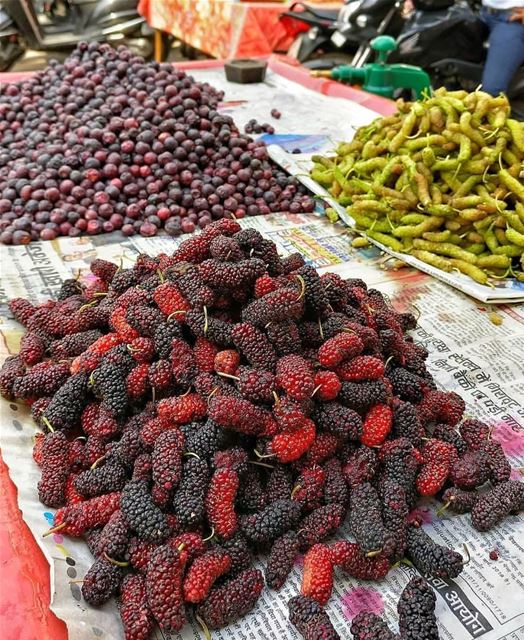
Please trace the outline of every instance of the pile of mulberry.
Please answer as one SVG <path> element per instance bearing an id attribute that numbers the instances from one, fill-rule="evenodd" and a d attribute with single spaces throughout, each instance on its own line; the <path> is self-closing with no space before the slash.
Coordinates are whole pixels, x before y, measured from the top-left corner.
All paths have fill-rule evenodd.
<path id="1" fill-rule="evenodd" d="M 141 255 L 126 270 L 103 260 L 93 260 L 88 281 L 69 279 L 60 286 L 57 300 L 42 302 L 17 299 L 10 303 L 11 314 L 26 327 L 18 356 L 9 356 L 0 370 L 0 393 L 7 399 L 27 404 L 38 427 L 32 454 L 41 475 L 37 490 L 42 504 L 57 510 L 51 531 L 85 539 L 95 559 L 81 587 L 86 602 L 97 606 L 117 596 L 127 640 L 148 640 L 156 624 L 165 633 L 181 631 L 187 617 L 214 630 L 237 621 L 255 606 L 265 582 L 256 564 L 264 553 L 266 586 L 288 595 L 288 575 L 302 572 L 301 595 L 290 598 L 290 621 L 306 640 L 335 640 L 339 637 L 322 606 L 329 602 L 337 573 L 359 580 L 380 580 L 406 558 L 421 575 L 453 581 L 465 565 L 461 554 L 435 542 L 422 528 L 416 509 L 427 495 L 442 501 L 441 512 L 464 515 L 480 531 L 488 531 L 524 507 L 524 483 L 512 479 L 511 463 L 488 423 L 464 417 L 465 403 L 456 393 L 439 389 L 428 369 L 429 352 L 408 334 L 417 324 L 410 311 L 398 312 L 384 295 L 359 280 L 319 273 L 298 254 L 281 258 L 273 242 L 233 219 L 223 217 L 184 242 L 171 254 Z M 398 607 L 401 640 L 437 638 L 432 589 L 420 577 L 407 584 Z M 202 126 L 223 127 L 223 145 L 234 144 L 225 117 L 200 101 L 200 89 L 182 84 L 168 100 L 162 144 L 171 150 L 178 144 L 171 109 L 178 113 L 187 100 L 199 104 Z M 391 640 L 399 638 L 378 615 L 361 613 L 351 622 L 352 635 L 360 640 Z M 243 149 L 239 139 L 238 171 L 260 172 L 257 147 Z M 216 176 L 207 178 L 227 182 L 218 189 L 235 192 L 234 179 Z M 137 131 L 139 146 L 150 145 L 150 131 Z M 341 528 L 351 531 L 352 541 L 337 538 Z M 280 187 L 269 180 L 264 199 Z"/>

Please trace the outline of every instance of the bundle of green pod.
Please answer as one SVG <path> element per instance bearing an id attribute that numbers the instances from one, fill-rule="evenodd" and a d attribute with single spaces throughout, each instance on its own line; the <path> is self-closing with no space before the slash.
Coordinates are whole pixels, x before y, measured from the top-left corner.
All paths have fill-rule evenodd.
<path id="1" fill-rule="evenodd" d="M 510 107 L 506 96 L 493 97 L 484 92 L 448 91 L 442 88 L 422 102 L 409 103 L 399 100 L 395 114 L 377 119 L 357 131 L 353 140 L 339 145 L 334 157 L 314 156 L 311 176 L 331 193 L 355 221 L 358 229 L 369 237 L 396 251 L 409 254 L 444 271 L 458 270 L 484 285 L 491 279 L 512 276 L 524 281 L 524 124 L 510 117 Z"/>

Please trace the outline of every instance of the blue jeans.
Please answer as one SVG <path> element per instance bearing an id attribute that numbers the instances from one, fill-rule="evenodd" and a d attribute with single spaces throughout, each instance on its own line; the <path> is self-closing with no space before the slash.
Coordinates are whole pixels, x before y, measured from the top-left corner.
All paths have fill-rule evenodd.
<path id="1" fill-rule="evenodd" d="M 482 77 L 482 89 L 494 96 L 502 92 L 506 92 L 516 71 L 524 61 L 524 25 L 519 22 L 508 22 L 512 10 L 491 13 L 482 7 L 481 18 L 490 30 L 488 54 Z"/>

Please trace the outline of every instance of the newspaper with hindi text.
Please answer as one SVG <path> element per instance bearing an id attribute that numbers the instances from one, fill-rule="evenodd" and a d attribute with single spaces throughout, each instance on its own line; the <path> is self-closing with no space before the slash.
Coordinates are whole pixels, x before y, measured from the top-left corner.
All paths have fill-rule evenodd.
<path id="1" fill-rule="evenodd" d="M 299 250 L 319 271 L 334 271 L 345 277 L 359 277 L 388 296 L 394 307 L 421 315 L 412 336 L 429 350 L 429 366 L 439 386 L 460 392 L 466 401 L 468 415 L 486 419 L 493 427 L 493 438 L 500 440 L 514 467 L 515 479 L 524 465 L 524 305 L 492 306 L 467 297 L 455 289 L 410 267 L 393 271 L 377 247 L 355 250 L 350 247 L 347 228 L 313 215 L 273 215 L 240 222 L 255 227 L 275 242 L 283 255 Z M 431 583 L 436 592 L 439 631 L 443 640 L 524 640 L 524 609 L 522 602 L 524 579 L 524 520 L 514 515 L 491 532 L 480 534 L 471 527 L 468 516 L 436 516 L 437 503 L 429 501 L 417 509 L 431 537 L 462 552 L 466 543 L 470 560 L 456 581 L 432 579 Z M 84 542 L 57 534 L 43 539 L 42 534 L 53 522 L 53 512 L 38 503 L 36 487 L 40 475 L 31 455 L 35 426 L 23 404 L 1 401 L 0 444 L 3 456 L 18 491 L 19 506 L 28 525 L 50 563 L 53 596 L 50 608 L 67 624 L 70 640 L 123 639 L 117 607 L 112 601 L 97 610 L 84 603 L 77 580 L 81 580 L 93 560 Z M 21 331 L 9 312 L 5 301 L 20 295 L 39 303 L 58 291 L 61 280 L 74 274 L 89 280 L 89 264 L 95 257 L 113 260 L 128 266 L 140 252 L 172 252 L 180 240 L 162 236 L 148 238 L 111 235 L 60 239 L 49 243 L 31 243 L 23 247 L 0 247 L 2 286 L 0 302 L 0 322 L 2 358 L 16 352 Z M 396 602 L 403 587 L 416 572 L 411 566 L 399 565 L 379 582 L 361 582 L 338 573 L 327 609 L 340 636 L 348 639 L 351 620 L 359 611 L 368 610 L 385 615 L 392 629 L 397 629 Z M 236 624 L 211 634 L 217 640 L 294 639 L 300 637 L 288 621 L 287 600 L 300 590 L 301 562 L 297 563 L 281 592 L 265 589 L 255 609 Z M 181 634 L 166 635 L 156 630 L 154 640 L 205 638 L 197 622 L 191 619 Z M 500 559 L 491 561 L 488 552 L 496 548 Z M 352 539 L 346 526 L 336 536 Z M 494 313 L 500 324 L 493 324 Z M 258 558 L 261 568 L 265 559 Z"/>

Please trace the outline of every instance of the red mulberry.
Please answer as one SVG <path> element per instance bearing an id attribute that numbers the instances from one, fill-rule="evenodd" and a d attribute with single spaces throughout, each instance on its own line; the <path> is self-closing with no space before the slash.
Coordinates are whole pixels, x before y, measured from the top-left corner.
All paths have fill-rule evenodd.
<path id="1" fill-rule="evenodd" d="M 209 417 L 223 428 L 252 435 L 262 433 L 266 426 L 268 417 L 263 409 L 254 405 L 248 401 L 240 398 L 219 396 L 211 398 L 208 408 Z"/>
<path id="2" fill-rule="evenodd" d="M 210 629 L 220 628 L 232 623 L 247 614 L 255 605 L 260 595 L 264 585 L 262 573 L 256 569 L 247 569 L 222 585 L 212 589 L 210 594 L 206 600 L 198 606 L 196 611 Z"/>
<path id="3" fill-rule="evenodd" d="M 27 332 L 22 336 L 19 351 L 19 357 L 26 365 L 31 366 L 41 361 L 44 355 L 46 347 L 46 342 L 37 332 Z"/>
<path id="4" fill-rule="evenodd" d="M 287 433 L 281 433 L 274 436 L 271 442 L 271 450 L 277 456 L 278 460 L 285 463 L 297 460 L 310 449 L 315 439 L 315 426 L 313 420 L 305 419 L 304 426 L 293 432 Z"/>
<path id="5" fill-rule="evenodd" d="M 184 437 L 181 431 L 177 429 L 170 429 L 160 434 L 155 441 L 152 454 L 152 470 L 153 486 L 152 490 L 153 500 L 158 504 L 165 505 L 173 489 L 177 486 L 181 476 L 182 470 L 182 458 L 184 450 Z"/>
<path id="6" fill-rule="evenodd" d="M 381 359 L 373 356 L 366 355 L 362 355 L 346 361 L 339 365 L 336 371 L 341 380 L 346 381 L 367 381 L 380 379 L 384 374 L 384 364 Z"/>
<path id="7" fill-rule="evenodd" d="M 178 424 L 182 424 L 187 423 L 204 418 L 207 412 L 207 406 L 205 400 L 198 394 L 194 393 L 190 393 L 186 395 L 168 398 L 161 400 L 158 404 L 158 416 L 163 420 L 172 421 Z"/>
<path id="8" fill-rule="evenodd" d="M 208 521 L 218 535 L 226 539 L 231 537 L 237 529 L 237 516 L 235 510 L 235 500 L 239 484 L 239 480 L 237 472 L 226 467 L 217 470 L 212 477 L 209 486 L 205 502 Z"/>
<path id="9" fill-rule="evenodd" d="M 337 374 L 331 371 L 318 371 L 315 376 L 314 381 L 315 390 L 314 394 L 317 399 L 324 401 L 334 400 L 337 396 L 341 388 L 341 383 Z"/>
<path id="10" fill-rule="evenodd" d="M 336 367 L 343 361 L 353 357 L 361 353 L 364 348 L 363 343 L 357 335 L 348 333 L 340 333 L 329 339 L 319 348 L 318 355 L 319 361 L 321 365 L 329 369 Z"/>
<path id="11" fill-rule="evenodd" d="M 231 566 L 231 559 L 227 552 L 217 548 L 208 551 L 194 560 L 185 577 L 183 585 L 183 591 L 185 602 L 198 603 L 205 599 L 208 595 L 214 583 L 219 577 L 228 572 Z"/>
<path id="12" fill-rule="evenodd" d="M 310 510 L 319 506 L 323 493 L 326 476 L 324 470 L 320 467 L 316 466 L 311 468 L 307 468 L 303 470 L 297 479 L 292 492 L 292 499 L 303 504 L 305 509 Z"/>
<path id="13" fill-rule="evenodd" d="M 52 364 L 51 362 L 44 362 L 38 364 L 29 370 L 25 375 L 15 378 L 12 389 L 12 394 L 19 398 L 36 398 L 44 396 L 50 396 L 56 393 L 64 384 L 69 376 L 69 367 L 67 363 Z"/>
<path id="14" fill-rule="evenodd" d="M 275 388 L 275 379 L 273 374 L 267 371 L 246 367 L 241 367 L 238 373 L 239 379 L 237 383 L 238 390 L 245 399 L 255 403 L 266 403 L 271 402 Z"/>
<path id="15" fill-rule="evenodd" d="M 135 574 L 129 574 L 124 579 L 121 588 L 121 599 L 120 614 L 124 631 L 124 636 L 125 640 L 147 640 L 153 630 L 154 622 L 147 600 L 146 591 L 145 580 L 143 576 Z"/>
<path id="16" fill-rule="evenodd" d="M 314 379 L 312 370 L 307 361 L 297 355 L 291 354 L 280 358 L 277 363 L 275 382 L 282 389 L 292 398 L 300 402 L 306 400 L 312 395 L 314 388 Z"/>
<path id="17" fill-rule="evenodd" d="M 333 585 L 333 565 L 329 548 L 322 544 L 316 544 L 307 552 L 304 558 L 304 563 L 303 576 L 301 588 L 301 594 L 317 601 L 320 605 L 324 606 L 331 596 Z"/>
<path id="18" fill-rule="evenodd" d="M 350 576 L 360 580 L 379 580 L 386 576 L 390 568 L 390 561 L 382 554 L 369 557 L 363 552 L 357 543 L 349 542 L 345 540 L 341 540 L 332 544 L 329 548 L 333 564 L 341 569 Z"/>
<path id="19" fill-rule="evenodd" d="M 382 444 L 390 432 L 392 425 L 392 411 L 390 407 L 386 405 L 376 405 L 369 410 L 364 420 L 363 425 L 361 441 L 363 445 L 370 446 L 378 446 Z"/>
<path id="20" fill-rule="evenodd" d="M 183 568 L 183 561 L 181 555 L 169 545 L 163 545 L 154 550 L 148 565 L 145 580 L 147 599 L 150 609 L 156 621 L 162 630 L 166 632 L 173 631 L 179 631 L 185 623 L 186 619 L 182 590 Z"/>
<path id="21" fill-rule="evenodd" d="M 304 309 L 304 297 L 297 288 L 286 287 L 278 289 L 250 303 L 244 310 L 242 316 L 243 321 L 261 327 L 263 327 L 269 323 L 286 321 L 287 320 L 296 320 L 301 317 Z"/>
<path id="22" fill-rule="evenodd" d="M 68 443 L 63 432 L 49 433 L 44 437 L 41 450 L 41 461 L 40 465 L 42 470 L 41 478 L 38 484 L 39 499 L 44 505 L 56 508 L 65 504 L 65 492 L 66 484 L 69 472 L 69 462 Z"/>

